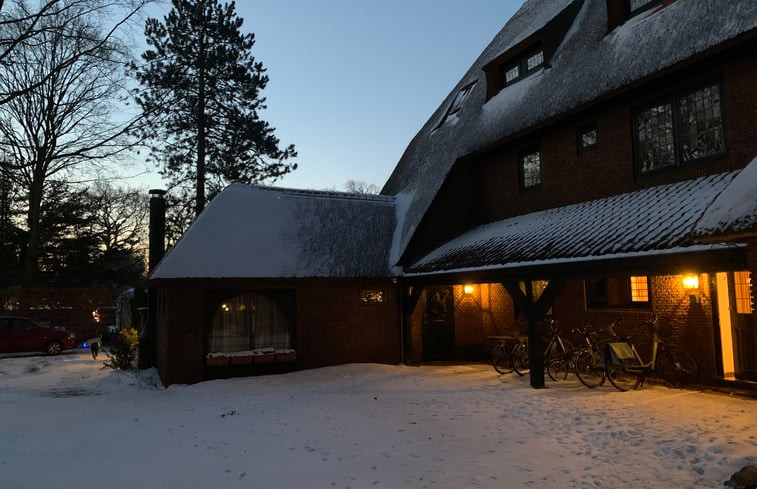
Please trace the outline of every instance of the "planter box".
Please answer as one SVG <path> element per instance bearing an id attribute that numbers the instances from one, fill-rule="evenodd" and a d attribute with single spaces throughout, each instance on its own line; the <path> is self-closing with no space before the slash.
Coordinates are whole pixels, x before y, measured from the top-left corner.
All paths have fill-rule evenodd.
<path id="1" fill-rule="evenodd" d="M 225 355 L 210 355 L 206 357 L 206 362 L 207 366 L 212 367 L 221 367 L 228 366 L 229 362 L 229 357 Z"/>
<path id="2" fill-rule="evenodd" d="M 262 364 L 273 363 L 275 360 L 275 353 L 265 353 L 263 354 L 258 354 L 253 356 L 253 360 L 255 364 Z"/>
<path id="3" fill-rule="evenodd" d="M 293 350 L 285 350 L 283 351 L 276 351 L 276 362 L 283 363 L 296 361 L 296 352 Z"/>
<path id="4" fill-rule="evenodd" d="M 253 356 L 250 352 L 250 354 L 240 355 L 230 355 L 229 357 L 231 365 L 248 365 L 253 363 Z"/>

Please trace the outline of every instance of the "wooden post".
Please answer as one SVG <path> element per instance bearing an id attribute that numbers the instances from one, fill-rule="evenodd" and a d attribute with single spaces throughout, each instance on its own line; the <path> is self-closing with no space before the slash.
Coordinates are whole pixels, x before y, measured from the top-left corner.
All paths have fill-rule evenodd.
<path id="1" fill-rule="evenodd" d="M 523 311 L 526 316 L 527 324 L 529 364 L 530 372 L 530 383 L 533 388 L 544 388 L 544 356 L 541 332 L 538 327 L 539 323 L 545 319 L 548 311 L 552 306 L 563 283 L 562 281 L 551 279 L 542 293 L 538 300 L 534 300 L 532 282 L 531 280 L 525 281 L 525 294 L 521 289 L 516 281 L 503 281 L 502 283 L 519 309 Z"/>

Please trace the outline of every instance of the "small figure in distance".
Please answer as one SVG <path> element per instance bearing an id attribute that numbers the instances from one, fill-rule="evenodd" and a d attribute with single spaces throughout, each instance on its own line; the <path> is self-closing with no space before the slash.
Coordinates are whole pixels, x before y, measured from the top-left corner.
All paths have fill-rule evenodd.
<path id="1" fill-rule="evenodd" d="M 97 336 L 99 337 L 90 338 L 87 342 L 89 344 L 91 352 L 93 359 L 97 359 L 97 356 L 99 352 L 101 345 L 101 337 Z"/>

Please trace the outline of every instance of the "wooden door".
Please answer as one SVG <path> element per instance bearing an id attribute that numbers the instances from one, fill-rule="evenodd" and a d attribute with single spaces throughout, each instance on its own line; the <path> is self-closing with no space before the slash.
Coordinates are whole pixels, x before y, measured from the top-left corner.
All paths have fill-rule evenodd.
<path id="1" fill-rule="evenodd" d="M 454 303 L 452 287 L 428 287 L 426 291 L 426 297 L 423 327 L 423 361 L 435 361 L 452 359 L 454 355 Z"/>
<path id="2" fill-rule="evenodd" d="M 753 317 L 753 306 L 749 284 L 749 272 L 728 272 L 728 291 L 731 307 L 731 320 L 734 358 L 735 376 L 738 379 L 757 381 L 757 334 Z"/>

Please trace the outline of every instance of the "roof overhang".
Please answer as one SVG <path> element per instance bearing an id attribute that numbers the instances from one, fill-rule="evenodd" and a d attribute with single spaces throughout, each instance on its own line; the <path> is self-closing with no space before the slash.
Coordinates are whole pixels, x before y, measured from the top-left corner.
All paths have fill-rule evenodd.
<path id="1" fill-rule="evenodd" d="M 747 264 L 746 245 L 718 243 L 643 252 L 637 252 L 542 260 L 530 262 L 516 262 L 492 266 L 472 267 L 422 273 L 405 273 L 404 280 L 416 283 L 459 283 L 463 282 L 484 283 L 493 283 L 505 280 L 574 279 L 578 278 L 619 275 L 656 275 L 679 274 L 742 269 Z"/>

